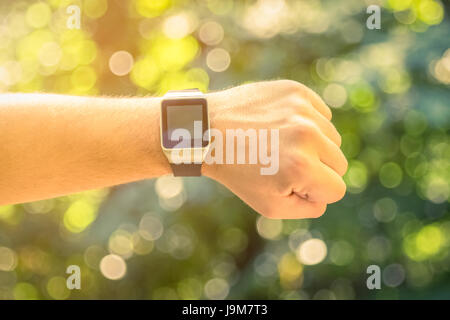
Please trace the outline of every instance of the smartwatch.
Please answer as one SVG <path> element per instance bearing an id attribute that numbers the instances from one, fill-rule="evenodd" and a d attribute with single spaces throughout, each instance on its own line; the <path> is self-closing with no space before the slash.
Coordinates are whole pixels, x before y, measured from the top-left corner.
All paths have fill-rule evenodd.
<path id="1" fill-rule="evenodd" d="M 204 94 L 199 89 L 186 89 L 188 90 L 169 91 L 165 94 L 161 103 L 161 121 L 160 125 L 161 147 L 171 166 L 174 176 L 201 176 L 201 167 L 205 157 L 208 152 L 211 142 L 207 100 Z"/>

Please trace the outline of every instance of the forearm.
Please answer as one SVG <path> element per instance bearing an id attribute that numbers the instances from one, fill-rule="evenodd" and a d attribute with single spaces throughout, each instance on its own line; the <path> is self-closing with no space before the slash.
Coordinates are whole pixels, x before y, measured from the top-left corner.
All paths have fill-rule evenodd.
<path id="1" fill-rule="evenodd" d="M 160 98 L 94 98 L 39 94 L 0 94 L 0 204 L 17 203 L 58 196 L 83 190 L 99 188 L 154 177 L 170 173 L 170 167 L 160 147 L 159 123 Z"/>

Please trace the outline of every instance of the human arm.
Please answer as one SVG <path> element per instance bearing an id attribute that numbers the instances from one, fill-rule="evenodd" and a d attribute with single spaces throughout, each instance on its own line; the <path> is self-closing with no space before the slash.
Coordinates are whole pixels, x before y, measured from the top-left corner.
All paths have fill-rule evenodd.
<path id="1" fill-rule="evenodd" d="M 0 196 L 0 204 L 24 202 L 59 196 L 83 190 L 105 187 L 165 175 L 171 172 L 168 162 L 161 150 L 159 134 L 160 98 L 96 98 L 38 94 L 0 94 Z M 339 148 L 340 136 L 330 121 L 332 113 L 319 97 L 306 87 L 293 81 L 282 80 L 244 85 L 227 90 L 207 94 L 210 115 L 211 127 L 223 131 L 234 128 L 280 129 L 280 169 L 274 176 L 261 176 L 260 165 L 207 165 L 203 165 L 202 173 L 224 185 L 261 214 L 274 218 L 300 218 L 320 216 L 325 210 L 326 204 L 339 200 L 345 194 L 345 185 L 341 178 L 348 165 Z"/>
<path id="2" fill-rule="evenodd" d="M 159 98 L 99 98 L 44 94 L 2 94 L 0 98 L 0 204 L 20 203 L 54 197 L 85 190 L 105 187 L 158 176 L 170 173 L 170 167 L 160 148 L 159 139 Z"/>

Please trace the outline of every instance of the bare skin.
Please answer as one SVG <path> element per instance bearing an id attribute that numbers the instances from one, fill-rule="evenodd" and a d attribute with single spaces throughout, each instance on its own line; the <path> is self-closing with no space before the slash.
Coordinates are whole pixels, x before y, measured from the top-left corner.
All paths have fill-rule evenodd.
<path id="1" fill-rule="evenodd" d="M 161 98 L 96 98 L 41 94 L 2 94 L 0 98 L 0 205 L 20 203 L 60 196 L 84 190 L 99 188 L 170 174 L 171 169 L 160 147 L 159 124 Z M 314 91 L 294 81 L 281 80 L 245 85 L 222 91 L 207 94 L 210 114 L 211 127 L 223 131 L 234 128 L 279 129 L 279 149 L 280 165 L 278 173 L 272 176 L 260 175 L 260 165 L 203 165 L 202 174 L 223 184 L 259 213 L 270 218 L 305 218 L 318 217 L 324 213 L 327 204 L 340 200 L 344 195 L 346 189 L 342 177 L 347 168 L 347 162 L 340 149 L 341 137 L 331 123 L 331 111 Z"/>

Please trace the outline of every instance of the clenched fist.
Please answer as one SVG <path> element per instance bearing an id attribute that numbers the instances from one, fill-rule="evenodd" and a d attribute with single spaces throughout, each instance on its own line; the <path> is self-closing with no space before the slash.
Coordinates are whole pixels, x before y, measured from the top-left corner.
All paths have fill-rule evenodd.
<path id="1" fill-rule="evenodd" d="M 266 217 L 278 219 L 319 217 L 325 212 L 327 204 L 340 200 L 345 195 L 346 187 L 342 177 L 347 169 L 347 161 L 340 149 L 341 137 L 331 122 L 331 111 L 316 93 L 298 82 L 287 80 L 254 83 L 240 86 L 227 90 L 208 94 L 211 128 L 221 130 L 225 138 L 227 129 L 241 129 L 245 131 L 252 128 L 258 132 L 265 128 L 269 133 L 268 143 L 276 143 L 270 139 L 270 129 L 278 129 L 279 138 L 278 145 L 279 169 L 274 175 L 262 175 L 260 169 L 267 166 L 259 162 L 255 164 L 203 164 L 202 174 L 223 184 L 255 210 Z M 224 144 L 223 153 L 228 152 Z M 245 150 L 247 158 L 250 150 Z M 266 146 L 270 152 L 272 146 Z M 259 141 L 258 150 L 261 146 Z"/>

